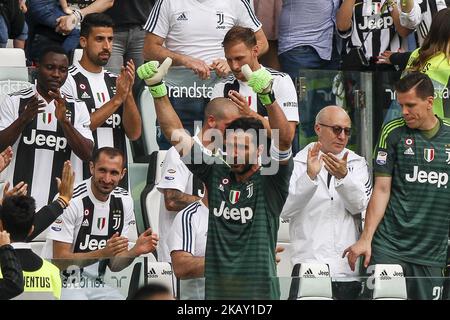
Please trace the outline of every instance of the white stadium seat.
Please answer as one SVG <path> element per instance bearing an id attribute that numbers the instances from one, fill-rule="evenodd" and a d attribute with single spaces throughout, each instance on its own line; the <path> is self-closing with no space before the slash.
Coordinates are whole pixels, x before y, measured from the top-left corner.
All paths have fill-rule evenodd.
<path id="1" fill-rule="evenodd" d="M 373 275 L 374 279 L 373 300 L 406 300 L 407 298 L 406 280 L 404 276 L 402 267 L 397 264 L 375 264 L 374 267 L 374 271 Z"/>
<path id="2" fill-rule="evenodd" d="M 161 197 L 161 193 L 157 190 L 156 185 L 158 184 L 161 177 L 163 164 L 167 151 L 154 151 L 150 156 L 148 171 L 147 176 L 147 181 L 146 186 L 141 194 L 141 206 L 145 229 L 151 227 L 154 232 L 158 233 L 159 214 Z"/>
<path id="3" fill-rule="evenodd" d="M 289 220 L 285 220 L 280 218 L 280 223 L 277 237 L 277 241 L 280 242 L 284 243 L 288 243 L 290 242 L 289 227 Z"/>
<path id="4" fill-rule="evenodd" d="M 73 58 L 73 62 L 76 61 L 80 61 L 82 57 L 83 51 L 83 49 L 75 49 L 74 51 Z"/>
<path id="5" fill-rule="evenodd" d="M 293 269 L 292 274 L 292 279 L 289 297 L 290 300 L 332 300 L 332 284 L 328 264 L 305 263 L 300 264 L 296 264 Z"/>

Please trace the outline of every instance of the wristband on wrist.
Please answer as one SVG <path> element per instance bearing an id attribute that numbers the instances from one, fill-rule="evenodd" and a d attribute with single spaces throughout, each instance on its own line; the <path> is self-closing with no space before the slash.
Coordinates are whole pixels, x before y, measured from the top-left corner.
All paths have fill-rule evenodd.
<path id="1" fill-rule="evenodd" d="M 275 98 L 273 91 L 272 91 L 268 93 L 258 93 L 257 95 L 261 103 L 265 106 L 270 105 L 274 103 L 276 99 Z"/>
<path id="2" fill-rule="evenodd" d="M 80 10 L 75 9 L 74 8 L 73 13 L 76 17 L 79 22 L 82 22 L 83 20 L 83 16 Z"/>
<path id="3" fill-rule="evenodd" d="M 58 203 L 60 204 L 63 209 L 67 208 L 68 204 L 69 206 L 69 201 L 66 197 L 62 196 L 59 196 L 57 199 Z"/>
<path id="4" fill-rule="evenodd" d="M 167 89 L 166 85 L 162 82 L 159 83 L 151 86 L 146 87 L 149 89 L 149 90 L 153 98 L 160 98 L 167 95 Z"/>

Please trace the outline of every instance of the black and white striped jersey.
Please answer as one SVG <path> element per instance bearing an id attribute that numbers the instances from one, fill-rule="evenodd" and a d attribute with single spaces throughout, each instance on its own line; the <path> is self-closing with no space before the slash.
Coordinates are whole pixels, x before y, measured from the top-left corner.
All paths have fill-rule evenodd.
<path id="1" fill-rule="evenodd" d="M 22 181 L 28 184 L 28 192 L 36 201 L 37 209 L 39 209 L 52 201 L 57 192 L 57 183 L 55 178 L 61 176 L 63 165 L 66 160 L 76 161 L 78 157 L 73 153 L 61 126 L 56 119 L 54 100 L 46 105 L 43 113 L 39 113 L 24 129 L 13 146 L 14 155 L 11 163 L 7 169 L 6 178 L 13 186 Z M 25 109 L 28 102 L 34 95 L 38 94 L 36 88 L 32 87 L 7 95 L 0 107 L 0 130 L 4 130 L 14 122 Z M 67 94 L 65 98 L 68 117 L 76 130 L 87 139 L 93 140 L 92 134 L 89 128 L 90 118 L 84 103 L 71 95 Z M 44 101 L 42 97 L 38 96 Z"/>
<path id="2" fill-rule="evenodd" d="M 80 65 L 77 60 L 69 69 L 68 77 L 61 90 L 63 94 L 73 95 L 84 102 L 90 115 L 110 100 L 116 94 L 116 83 L 117 75 L 103 69 L 101 73 L 93 73 L 86 70 Z M 126 137 L 123 125 L 123 104 L 99 127 L 92 132 L 95 144 L 94 150 L 103 147 L 114 147 L 123 151 L 126 157 L 125 162 L 127 164 L 127 160 Z M 77 173 L 77 181 L 81 181 L 90 177 L 89 165 L 88 162 L 82 163 L 80 159 L 77 164 L 74 164 L 74 171 L 80 167 L 84 168 Z M 119 185 L 128 190 L 128 177 L 126 174 Z"/>
<path id="3" fill-rule="evenodd" d="M 53 240 L 71 244 L 74 253 L 85 253 L 105 248 L 107 241 L 117 232 L 121 235 L 129 237 L 136 229 L 133 200 L 128 191 L 120 187 L 116 187 L 109 196 L 108 200 L 104 202 L 97 199 L 92 192 L 91 182 L 90 178 L 77 185 L 74 190 L 73 197 L 69 205 L 64 211 L 62 215 L 52 224 L 47 234 L 47 240 L 43 251 L 46 258 L 53 258 Z M 91 267 L 91 271 L 96 269 Z"/>
<path id="4" fill-rule="evenodd" d="M 396 52 L 402 45 L 401 38 L 397 32 L 394 25 L 394 20 L 389 9 L 384 0 L 375 1 L 369 0 L 356 0 L 353 10 L 352 25 L 350 32 L 339 33 L 341 37 L 346 38 L 346 52 L 349 52 L 351 48 L 358 47 L 364 47 L 366 58 L 376 57 L 382 52 L 388 50 Z"/>
<path id="5" fill-rule="evenodd" d="M 428 33 L 432 22 L 433 17 L 438 11 L 448 8 L 444 0 L 418 0 L 420 6 L 422 19 L 420 25 L 416 28 L 415 33 L 416 42 L 418 47 L 419 47 L 423 44 L 424 40 Z"/>
<path id="6" fill-rule="evenodd" d="M 288 121 L 299 122 L 299 116 L 296 90 L 291 78 L 285 73 L 268 68 L 266 68 L 274 77 L 273 90 L 276 100 L 285 114 Z M 262 116 L 266 117 L 268 116 L 266 108 L 262 104 L 257 97 L 257 95 L 246 82 L 241 81 L 235 78 L 234 75 L 230 75 L 215 85 L 212 91 L 211 99 L 218 97 L 229 97 L 227 93 L 231 90 L 234 90 L 246 97 L 250 108 Z"/>

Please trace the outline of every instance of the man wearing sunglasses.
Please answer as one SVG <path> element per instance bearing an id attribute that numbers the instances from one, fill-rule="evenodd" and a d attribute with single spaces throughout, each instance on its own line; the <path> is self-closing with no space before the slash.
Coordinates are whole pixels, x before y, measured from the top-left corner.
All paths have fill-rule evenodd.
<path id="1" fill-rule="evenodd" d="M 371 181 L 367 164 L 364 158 L 346 148 L 351 131 L 351 121 L 348 115 L 340 106 L 327 106 L 317 114 L 314 128 L 319 140 L 308 145 L 298 153 L 294 159 L 294 170 L 291 177 L 288 196 L 281 215 L 282 219 L 289 219 L 290 237 L 293 247 L 292 264 L 307 263 L 328 263 L 333 281 L 333 295 L 335 299 L 355 299 L 359 293 L 362 285 L 357 280 L 358 270 L 351 271 L 346 259 L 342 258 L 342 251 L 359 238 L 361 219 L 361 213 L 366 209 L 371 193 Z"/>

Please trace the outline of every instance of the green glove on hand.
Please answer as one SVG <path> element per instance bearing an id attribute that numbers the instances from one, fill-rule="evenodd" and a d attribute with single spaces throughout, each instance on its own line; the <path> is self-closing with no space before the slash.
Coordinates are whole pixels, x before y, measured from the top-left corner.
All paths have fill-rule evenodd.
<path id="1" fill-rule="evenodd" d="M 252 89 L 253 91 L 257 93 L 258 97 L 263 105 L 270 105 L 275 101 L 275 97 L 272 90 L 273 77 L 267 69 L 261 68 L 253 73 L 251 69 L 247 64 L 241 67 L 244 76 L 248 79 L 248 84 Z"/>
<path id="2" fill-rule="evenodd" d="M 162 81 L 164 77 L 167 73 L 172 63 L 172 58 L 167 57 L 161 65 L 160 65 L 158 61 L 151 61 L 146 63 L 142 65 L 137 69 L 137 73 L 140 79 L 144 80 L 148 86 L 151 93 L 154 98 L 159 98 L 167 95 L 167 89 L 165 85 Z"/>

